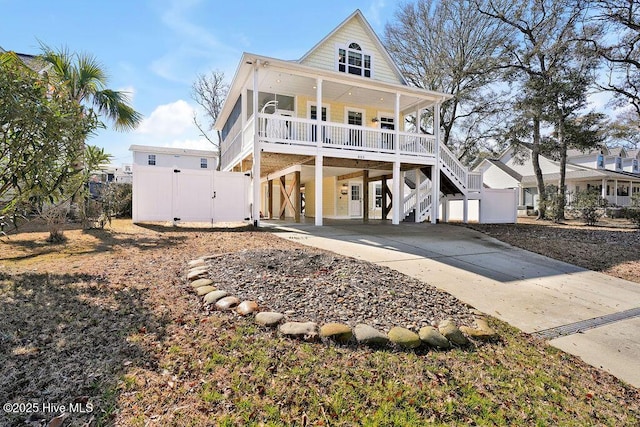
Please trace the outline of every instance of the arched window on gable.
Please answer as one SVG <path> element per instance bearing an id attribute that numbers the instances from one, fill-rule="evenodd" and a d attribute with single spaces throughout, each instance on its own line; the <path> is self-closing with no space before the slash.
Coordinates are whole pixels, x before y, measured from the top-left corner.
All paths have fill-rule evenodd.
<path id="1" fill-rule="evenodd" d="M 344 45 L 338 46 L 337 60 L 337 67 L 338 71 L 370 78 L 372 73 L 372 65 L 371 54 L 362 50 L 361 46 L 357 43 L 353 42 L 348 45 Z"/>

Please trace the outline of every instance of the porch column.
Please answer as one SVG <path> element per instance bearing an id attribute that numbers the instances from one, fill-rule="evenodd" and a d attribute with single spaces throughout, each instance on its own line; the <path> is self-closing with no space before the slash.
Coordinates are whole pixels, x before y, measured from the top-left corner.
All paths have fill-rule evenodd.
<path id="1" fill-rule="evenodd" d="M 440 104 L 436 104 L 434 107 L 433 118 L 434 146 L 435 164 L 432 169 L 432 174 L 431 178 L 432 184 L 432 205 L 431 224 L 436 224 L 439 213 L 440 172 Z"/>
<path id="2" fill-rule="evenodd" d="M 369 172 L 366 168 L 363 172 L 363 222 L 368 222 L 369 218 Z"/>
<path id="3" fill-rule="evenodd" d="M 422 174 L 420 168 L 415 169 L 416 178 L 415 183 L 416 187 L 415 192 L 416 200 L 414 220 L 417 224 L 419 221 L 419 215 L 421 210 L 420 208 L 420 204 L 423 196 L 421 192 Z"/>
<path id="4" fill-rule="evenodd" d="M 273 180 L 268 180 L 267 183 L 268 200 L 267 203 L 267 211 L 269 219 L 273 219 Z"/>
<path id="5" fill-rule="evenodd" d="M 467 224 L 468 222 L 468 197 L 465 193 L 463 201 L 463 223 Z M 517 191 L 516 193 L 516 198 L 517 196 Z"/>
<path id="6" fill-rule="evenodd" d="M 280 207 L 279 212 L 280 210 L 279 219 L 281 220 L 285 220 L 286 216 L 286 204 L 287 200 L 286 183 L 286 175 L 282 175 L 279 179 L 280 181 L 280 195 L 281 199 L 280 203 Z"/>
<path id="7" fill-rule="evenodd" d="M 602 186 L 601 195 L 603 199 L 606 199 L 606 187 L 607 181 L 606 179 L 602 179 Z"/>
<path id="8" fill-rule="evenodd" d="M 316 78 L 316 119 L 317 123 L 316 132 L 316 141 L 318 150 L 322 149 L 322 143 L 324 138 L 322 126 L 322 88 L 323 80 L 320 78 Z M 320 155 L 320 153 L 317 154 Z"/>
<path id="9" fill-rule="evenodd" d="M 388 187 L 387 182 L 387 177 L 383 175 L 382 180 L 381 188 L 382 202 L 382 220 L 386 220 L 388 216 L 387 203 L 387 195 L 386 191 Z"/>
<path id="10" fill-rule="evenodd" d="M 400 152 L 400 127 L 401 123 L 400 122 L 400 97 L 401 97 L 400 93 L 396 93 L 394 109 L 394 130 L 395 150 L 397 156 Z M 394 193 L 395 195 L 395 190 Z"/>
<path id="11" fill-rule="evenodd" d="M 392 177 L 393 181 L 392 204 L 392 224 L 395 225 L 399 224 L 400 220 L 401 205 L 400 194 L 400 182 L 401 178 L 400 167 L 400 161 L 396 160 L 393 164 L 393 173 Z"/>
<path id="12" fill-rule="evenodd" d="M 614 181 L 614 204 L 617 205 L 618 205 L 618 181 L 616 178 Z"/>
<path id="13" fill-rule="evenodd" d="M 259 138 L 259 125 L 258 112 L 259 104 L 258 100 L 259 92 L 259 81 L 258 77 L 259 71 L 260 61 L 256 60 L 254 65 L 253 78 L 253 113 L 254 117 L 253 142 L 253 158 L 252 177 L 253 181 L 252 214 L 253 222 L 255 226 L 259 226 L 260 216 L 260 183 L 261 166 L 260 162 L 261 158 L 261 144 Z"/>
<path id="14" fill-rule="evenodd" d="M 317 154 L 315 160 L 315 226 L 323 226 L 323 157 L 321 154 Z"/>

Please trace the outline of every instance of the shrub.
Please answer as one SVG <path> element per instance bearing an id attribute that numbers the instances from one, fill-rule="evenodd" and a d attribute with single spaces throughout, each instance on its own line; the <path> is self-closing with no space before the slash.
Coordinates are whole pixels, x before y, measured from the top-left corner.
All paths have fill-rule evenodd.
<path id="1" fill-rule="evenodd" d="M 623 213 L 624 217 L 634 223 L 636 227 L 640 228 L 640 194 L 636 194 L 631 197 L 631 205 L 629 208 L 625 209 Z"/>
<path id="2" fill-rule="evenodd" d="M 607 205 L 607 200 L 601 196 L 600 192 L 593 190 L 584 190 L 576 193 L 573 204 L 573 209 L 578 212 L 579 216 L 585 221 L 587 225 L 595 225 L 600 218 L 604 215 L 604 209 Z"/>
<path id="3" fill-rule="evenodd" d="M 561 203 L 563 196 L 559 194 L 557 186 L 553 185 L 548 185 L 546 188 L 547 197 L 545 201 L 540 201 L 543 203 L 545 210 L 545 214 L 547 218 L 555 222 L 560 222 L 565 219 L 564 216 L 564 210 Z"/>

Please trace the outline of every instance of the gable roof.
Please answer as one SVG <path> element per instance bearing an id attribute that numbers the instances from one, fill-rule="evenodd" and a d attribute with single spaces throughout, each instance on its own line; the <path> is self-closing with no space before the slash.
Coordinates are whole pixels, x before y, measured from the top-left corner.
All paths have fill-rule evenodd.
<path id="1" fill-rule="evenodd" d="M 487 161 L 497 167 L 510 176 L 516 180 L 520 182 L 522 179 L 522 175 L 518 173 L 500 161 L 496 159 L 486 159 Z"/>
<path id="2" fill-rule="evenodd" d="M 314 46 L 297 61 L 299 63 L 304 63 L 317 52 L 337 34 L 339 33 L 353 21 L 357 21 L 362 28 L 369 37 L 370 40 L 374 45 L 377 51 L 382 54 L 383 58 L 401 84 L 408 85 L 401 71 L 384 46 L 380 39 L 359 9 L 356 9 L 353 13 L 342 22 Z"/>

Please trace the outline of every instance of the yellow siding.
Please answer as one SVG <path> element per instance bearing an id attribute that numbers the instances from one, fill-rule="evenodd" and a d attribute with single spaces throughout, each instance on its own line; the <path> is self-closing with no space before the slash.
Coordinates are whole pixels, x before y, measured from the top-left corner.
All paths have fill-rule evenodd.
<path id="1" fill-rule="evenodd" d="M 387 62 L 386 55 L 378 49 L 378 44 L 370 38 L 366 30 L 362 21 L 356 17 L 348 22 L 322 44 L 315 49 L 302 63 L 306 65 L 322 69 L 331 70 L 336 70 L 336 65 L 337 45 L 347 45 L 352 42 L 356 42 L 361 46 L 363 50 L 371 54 L 372 58 L 372 79 L 395 84 L 403 84 L 397 76 L 392 65 Z"/>
<path id="2" fill-rule="evenodd" d="M 336 215 L 336 177 L 327 177 L 323 179 L 323 216 L 327 217 L 331 217 Z"/>
<path id="3" fill-rule="evenodd" d="M 315 181 L 310 181 L 305 183 L 305 217 L 315 217 Z"/>
<path id="4" fill-rule="evenodd" d="M 377 117 L 379 113 L 383 113 L 386 115 L 393 117 L 394 113 L 393 111 L 379 112 L 377 109 L 361 105 L 332 102 L 334 103 L 323 102 L 323 105 L 329 106 L 329 121 L 337 123 L 346 123 L 346 116 L 345 109 L 348 107 L 354 108 L 360 110 L 365 110 L 365 116 L 363 119 L 363 125 L 368 127 L 375 126 L 371 121 L 372 117 Z M 308 118 L 307 104 L 309 101 L 315 104 L 315 98 L 312 98 L 304 96 L 297 96 L 297 109 L 299 118 Z"/>
<path id="5" fill-rule="evenodd" d="M 342 180 L 336 182 L 337 200 L 336 213 L 337 217 L 345 217 L 349 216 L 349 194 L 343 195 L 340 191 L 343 184 L 349 186 L 349 180 Z"/>

